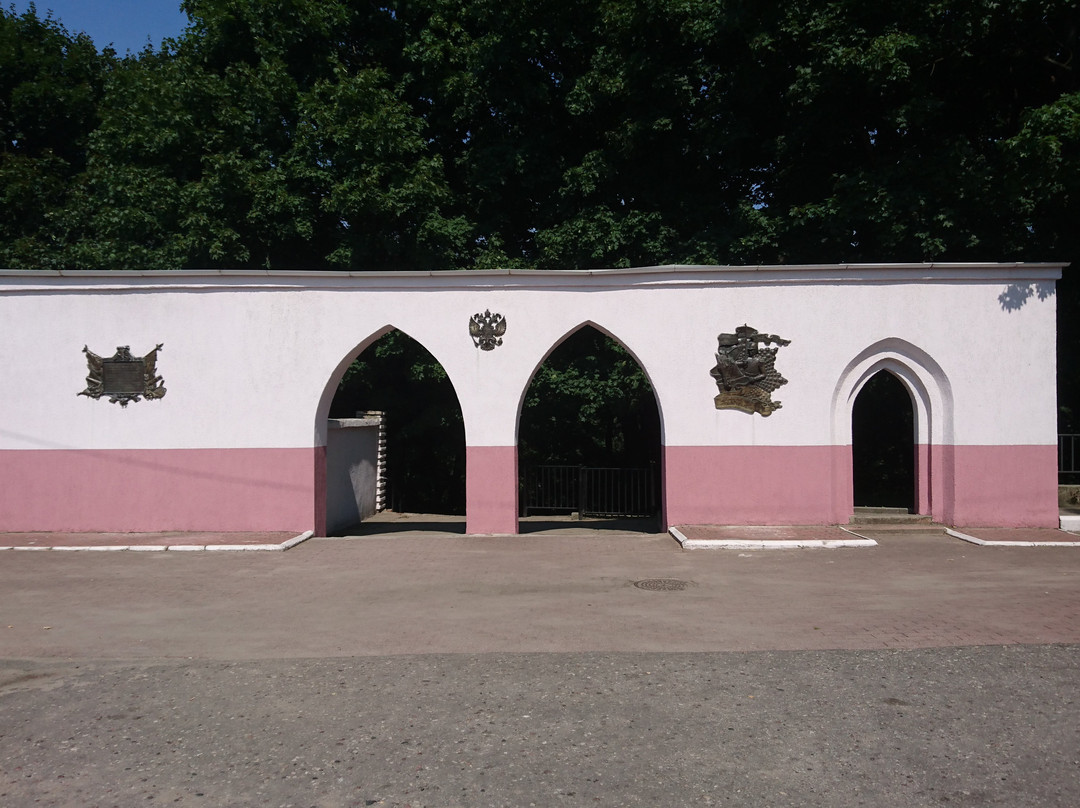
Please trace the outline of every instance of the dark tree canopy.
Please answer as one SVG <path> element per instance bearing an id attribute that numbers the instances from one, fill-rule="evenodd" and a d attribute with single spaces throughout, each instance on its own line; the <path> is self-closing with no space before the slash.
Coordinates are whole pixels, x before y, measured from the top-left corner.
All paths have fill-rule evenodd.
<path id="1" fill-rule="evenodd" d="M 1075 56 L 1079 15 L 1073 0 L 939 0 L 935 2 L 620 0 L 583 4 L 478 0 L 395 0 L 384 4 L 333 0 L 187 0 L 191 26 L 180 39 L 121 61 L 50 20 L 0 10 L 0 125 L 4 126 L 1 184 L 6 200 L 0 257 L 7 266 L 85 268 L 267 267 L 272 268 L 464 268 L 499 265 L 575 268 L 681 262 L 1069 259 L 1077 254 L 1076 216 L 1080 183 L 1080 80 Z"/>
<path id="2" fill-rule="evenodd" d="M 32 9 L 18 17 L 13 10 L 0 12 L 0 266 L 15 268 L 56 268 L 56 257 L 68 244 L 65 215 L 72 205 L 87 169 L 88 138 L 98 125 L 103 88 L 114 65 L 112 53 L 100 54 L 86 35 L 72 36 L 56 21 L 38 18 Z"/>
<path id="3" fill-rule="evenodd" d="M 660 421 L 653 391 L 637 363 L 621 345 L 591 326 L 585 326 L 567 337 L 536 371 L 523 400 L 519 423 L 519 461 L 522 466 L 545 464 L 598 466 L 643 467 L 660 462 Z"/>

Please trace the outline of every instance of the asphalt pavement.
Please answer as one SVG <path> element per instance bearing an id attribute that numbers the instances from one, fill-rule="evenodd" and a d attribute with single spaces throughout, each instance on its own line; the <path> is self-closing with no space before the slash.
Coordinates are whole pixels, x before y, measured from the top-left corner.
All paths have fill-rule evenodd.
<path id="1" fill-rule="evenodd" d="M 1077 687 L 1080 640 L 1080 547 L 982 547 L 944 536 L 881 534 L 875 547 L 802 550 L 683 550 L 668 534 L 568 533 L 487 537 L 404 532 L 355 538 L 309 540 L 286 552 L 4 553 L 0 558 L 0 806 L 527 806 L 531 805 L 1060 806 L 1080 805 L 1080 712 Z"/>

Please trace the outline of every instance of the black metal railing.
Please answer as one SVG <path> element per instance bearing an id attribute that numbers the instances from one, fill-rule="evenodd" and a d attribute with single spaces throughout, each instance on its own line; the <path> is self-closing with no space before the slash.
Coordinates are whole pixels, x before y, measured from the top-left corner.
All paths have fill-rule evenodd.
<path id="1" fill-rule="evenodd" d="M 1080 482 L 1080 434 L 1058 434 L 1058 461 L 1059 483 L 1063 484 Z"/>
<path id="2" fill-rule="evenodd" d="M 584 517 L 653 517 L 658 511 L 657 477 L 655 465 L 642 468 L 600 468 L 558 465 L 528 466 L 525 476 L 522 503 L 523 514 L 527 516 L 536 513 L 578 513 Z"/>

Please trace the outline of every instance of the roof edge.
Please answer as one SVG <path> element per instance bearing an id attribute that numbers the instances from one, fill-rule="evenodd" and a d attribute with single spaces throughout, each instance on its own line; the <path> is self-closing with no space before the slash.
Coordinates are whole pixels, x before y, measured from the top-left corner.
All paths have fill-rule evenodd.
<path id="1" fill-rule="evenodd" d="M 23 278 L 66 278 L 77 279 L 100 278 L 162 278 L 181 279 L 204 278 L 396 278 L 423 277 L 444 278 L 455 276 L 475 278 L 486 277 L 610 277 L 642 275 L 807 272 L 836 272 L 847 273 L 903 271 L 1023 270 L 1049 272 L 1060 271 L 1069 266 L 1069 262 L 872 262 L 856 263 L 726 265 L 693 265 L 675 264 L 625 268 L 579 269 L 457 269 L 435 270 L 375 270 L 353 271 L 311 270 L 193 269 L 163 270 L 48 270 L 0 269 L 0 277 Z"/>

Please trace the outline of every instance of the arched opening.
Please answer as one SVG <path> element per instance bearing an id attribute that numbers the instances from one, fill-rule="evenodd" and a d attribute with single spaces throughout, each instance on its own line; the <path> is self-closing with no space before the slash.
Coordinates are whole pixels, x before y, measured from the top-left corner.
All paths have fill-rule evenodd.
<path id="1" fill-rule="evenodd" d="M 912 513 L 916 512 L 916 496 L 917 488 L 914 410 L 911 396 L 901 381 L 887 370 L 880 370 L 868 379 L 851 406 L 853 501 L 855 507 L 876 507 L 899 508 Z"/>
<path id="2" fill-rule="evenodd" d="M 954 407 L 951 381 L 938 362 L 921 348 L 901 338 L 890 337 L 872 344 L 851 359 L 838 378 L 833 397 L 833 439 L 837 446 L 853 446 L 853 412 L 856 396 L 875 375 L 883 371 L 899 380 L 914 411 L 915 471 L 913 476 L 917 478 L 915 511 L 940 523 L 953 523 L 955 501 L 952 490 L 954 478 L 954 455 L 948 449 L 954 442 Z M 851 517 L 853 482 L 853 467 L 846 464 L 837 480 L 836 518 L 842 521 Z"/>
<path id="3" fill-rule="evenodd" d="M 380 512 L 360 529 L 348 529 L 349 533 L 393 532 L 407 530 L 435 530 L 464 533 L 465 493 L 465 441 L 463 417 L 454 387 L 440 363 L 424 347 L 400 330 L 390 330 L 372 343 L 346 368 L 329 408 L 330 427 L 327 444 L 327 497 L 333 496 L 335 480 L 330 479 L 332 457 L 336 443 L 334 426 L 354 420 L 382 421 L 381 482 L 384 487 Z M 338 461 L 338 476 L 358 473 L 347 457 L 344 469 Z M 341 526 L 327 529 L 331 534 L 344 532 Z M 328 525 L 332 505 L 328 502 Z M 349 484 L 338 479 L 338 487 Z"/>
<path id="4" fill-rule="evenodd" d="M 520 532 L 531 532 L 565 525 L 567 518 L 588 521 L 588 527 L 656 531 L 660 507 L 660 417 L 654 392 L 640 365 L 623 345 L 593 326 L 584 325 L 567 336 L 536 370 L 521 404 L 518 429 Z"/>

